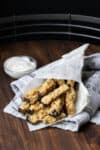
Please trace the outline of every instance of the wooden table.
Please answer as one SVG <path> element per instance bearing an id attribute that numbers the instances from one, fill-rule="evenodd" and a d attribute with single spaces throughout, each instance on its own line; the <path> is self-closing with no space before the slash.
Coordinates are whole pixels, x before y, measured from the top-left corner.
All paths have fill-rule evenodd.
<path id="1" fill-rule="evenodd" d="M 99 150 L 100 148 L 100 126 L 92 125 L 94 124 L 89 123 L 82 127 L 78 133 L 73 133 L 69 131 L 66 131 L 55 128 L 51 128 L 43 129 L 39 131 L 31 132 L 29 132 L 26 122 L 26 121 L 21 120 L 3 112 L 3 108 L 8 104 L 13 96 L 14 96 L 12 92 L 9 83 L 14 80 L 12 79 L 5 74 L 3 70 L 3 63 L 6 58 L 16 55 L 28 55 L 32 56 L 36 58 L 38 62 L 38 67 L 39 67 L 61 57 L 61 55 L 81 45 L 82 43 L 70 41 L 63 40 L 61 41 L 56 41 L 42 40 L 40 41 L 28 41 L 9 43 L 1 44 L 0 47 L 0 150 L 68 150 Z M 98 45 L 91 45 L 88 49 L 87 54 L 90 54 L 96 52 L 100 52 L 100 46 Z"/>

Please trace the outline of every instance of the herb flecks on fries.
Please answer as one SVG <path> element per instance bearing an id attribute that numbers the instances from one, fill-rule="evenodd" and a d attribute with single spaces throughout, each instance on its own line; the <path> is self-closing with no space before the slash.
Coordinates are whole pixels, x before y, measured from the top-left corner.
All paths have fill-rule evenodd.
<path id="1" fill-rule="evenodd" d="M 33 89 L 24 95 L 22 96 L 23 102 L 19 109 L 19 110 L 22 114 L 27 115 L 27 119 L 30 123 L 35 124 L 41 122 L 48 124 L 56 122 L 64 118 L 68 115 L 72 115 L 75 114 L 75 106 L 77 95 L 77 91 L 75 87 L 77 83 L 75 81 L 71 80 L 63 80 L 51 79 L 47 79 L 42 85 L 38 87 Z"/>

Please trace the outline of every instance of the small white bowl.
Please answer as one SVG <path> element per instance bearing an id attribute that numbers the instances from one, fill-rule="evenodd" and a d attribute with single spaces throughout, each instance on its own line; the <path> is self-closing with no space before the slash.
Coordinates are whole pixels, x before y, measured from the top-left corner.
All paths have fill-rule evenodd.
<path id="1" fill-rule="evenodd" d="M 16 79 L 28 74 L 32 72 L 36 69 L 37 65 L 37 61 L 32 57 L 28 56 L 13 56 L 15 57 L 11 57 L 6 60 L 5 61 L 3 66 L 4 68 L 5 73 L 9 75 L 10 77 L 15 78 L 16 78 Z"/>

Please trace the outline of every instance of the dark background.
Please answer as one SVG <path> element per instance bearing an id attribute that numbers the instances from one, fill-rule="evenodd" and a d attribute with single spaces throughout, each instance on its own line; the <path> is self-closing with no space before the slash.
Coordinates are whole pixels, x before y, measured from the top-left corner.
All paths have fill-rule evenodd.
<path id="1" fill-rule="evenodd" d="M 2 0 L 4 1 L 0 1 L 0 41 L 7 39 L 15 40 L 20 39 L 30 39 L 38 37 L 41 38 L 45 37 L 46 39 L 49 38 L 54 37 L 52 38 L 64 37 L 68 39 L 72 38 L 71 37 L 79 39 L 85 39 L 97 41 L 100 41 L 100 36 L 99 38 L 100 32 L 100 12 L 99 3 L 95 1 L 91 1 L 87 0 L 88 1 L 79 0 L 81 1 L 73 0 L 65 0 L 67 1 L 59 0 L 48 0 L 26 0 L 20 0 L 12 1 Z M 37 14 L 46 14 L 46 16 L 37 16 Z M 47 14 L 53 14 L 51 17 Z M 58 14 L 58 16 L 55 15 Z M 85 18 L 83 17 L 86 16 Z M 88 18 L 86 17 L 89 16 Z"/>
<path id="2" fill-rule="evenodd" d="M 3 0 L 1 1 L 0 2 L 0 17 L 5 17 L 15 15 L 31 14 L 42 13 L 65 13 L 80 14 L 84 15 L 95 16 L 100 17 L 100 11 L 99 2 L 94 0 L 88 1 L 90 0 L 85 1 L 81 0 L 80 1 L 74 0 L 64 0 L 66 1 L 58 0 L 26 0 L 18 0 L 14 1 L 10 0 L 11 1 Z"/>

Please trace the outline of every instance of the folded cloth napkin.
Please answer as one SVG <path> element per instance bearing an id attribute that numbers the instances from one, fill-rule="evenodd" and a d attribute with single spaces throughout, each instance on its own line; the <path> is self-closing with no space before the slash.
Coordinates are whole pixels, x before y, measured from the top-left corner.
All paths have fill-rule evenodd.
<path id="1" fill-rule="evenodd" d="M 84 83 L 88 90 L 91 97 L 91 101 L 89 105 L 80 113 L 75 116 L 72 117 L 70 116 L 63 121 L 55 124 L 51 127 L 57 127 L 65 130 L 69 130 L 74 132 L 79 130 L 80 127 L 84 124 L 90 121 L 91 122 L 100 125 L 100 113 L 99 109 L 100 105 L 100 84 L 99 80 L 100 76 L 100 54 L 99 53 L 85 57 L 85 65 L 83 71 L 83 79 Z M 19 96 L 21 92 L 23 92 L 24 87 L 28 84 L 27 83 L 33 79 L 32 75 L 27 75 L 11 83 L 11 87 L 13 91 L 16 95 L 12 101 L 4 108 L 4 112 L 6 112 L 12 114 L 12 112 L 12 111 L 16 110 L 16 106 L 17 108 L 20 104 L 20 100 Z M 17 117 L 25 119 L 24 118 L 24 116 L 20 114 L 20 113 L 16 111 Z M 11 106 L 11 104 L 13 109 L 9 109 L 12 108 L 8 106 Z M 15 117 L 16 115 L 14 112 L 13 114 Z M 16 100 L 17 98 L 17 102 Z"/>

